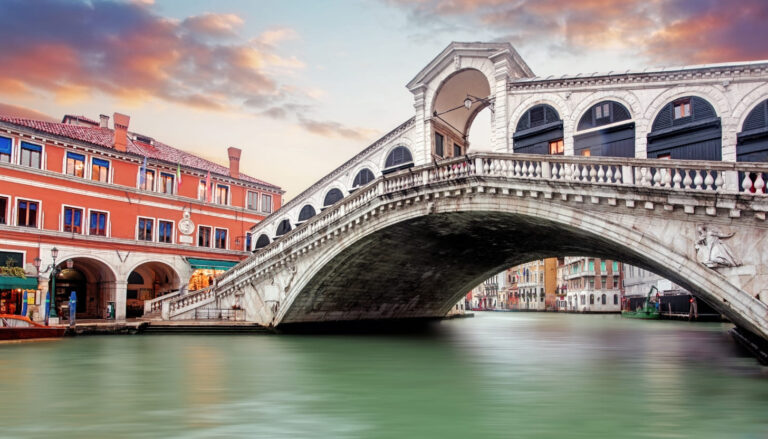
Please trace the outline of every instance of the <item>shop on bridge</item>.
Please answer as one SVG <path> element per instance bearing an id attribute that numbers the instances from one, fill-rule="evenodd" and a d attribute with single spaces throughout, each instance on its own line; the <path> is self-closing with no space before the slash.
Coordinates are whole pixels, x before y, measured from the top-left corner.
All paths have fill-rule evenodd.
<path id="1" fill-rule="evenodd" d="M 188 287 L 189 291 L 194 291 L 206 288 L 213 284 L 214 279 L 237 264 L 237 262 L 231 261 L 191 258 L 187 258 L 193 270 L 192 274 L 189 280 Z"/>

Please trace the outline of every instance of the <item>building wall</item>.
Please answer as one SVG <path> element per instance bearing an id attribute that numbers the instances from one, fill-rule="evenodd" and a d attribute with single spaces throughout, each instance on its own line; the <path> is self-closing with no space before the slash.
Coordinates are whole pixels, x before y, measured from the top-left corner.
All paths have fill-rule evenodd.
<path id="1" fill-rule="evenodd" d="M 564 278 L 567 283 L 567 291 L 566 298 L 568 311 L 581 312 L 620 312 L 622 292 L 620 288 L 620 280 L 621 262 L 585 257 L 565 257 L 565 265 Z M 603 296 L 605 296 L 605 303 L 603 303 Z"/>

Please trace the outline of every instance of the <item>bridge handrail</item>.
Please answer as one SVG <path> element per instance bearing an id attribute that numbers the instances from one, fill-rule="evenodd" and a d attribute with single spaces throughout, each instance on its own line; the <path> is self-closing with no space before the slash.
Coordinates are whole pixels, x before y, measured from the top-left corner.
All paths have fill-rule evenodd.
<path id="1" fill-rule="evenodd" d="M 469 177 L 498 177 L 569 182 L 602 185 L 619 185 L 633 187 L 685 191 L 728 193 L 764 197 L 765 180 L 768 175 L 768 164 L 685 160 L 567 156 L 508 153 L 479 152 L 406 169 L 379 177 L 261 249 L 252 256 L 238 264 L 219 278 L 218 286 L 224 286 L 234 279 L 238 279 L 244 271 L 249 271 L 307 236 L 316 232 L 345 214 L 379 196 L 407 189 L 417 185 Z M 739 188 L 746 189 L 757 188 L 756 193 L 740 192 Z M 745 181 L 739 181 L 739 173 L 744 174 Z M 749 174 L 756 174 L 754 182 Z M 259 230 L 257 225 L 253 231 Z"/>
<path id="2" fill-rule="evenodd" d="M 181 294 L 182 290 L 178 290 L 171 293 L 156 297 L 156 298 L 144 301 L 144 313 L 147 314 L 154 311 L 161 311 L 162 302 L 170 299 L 176 297 Z"/>

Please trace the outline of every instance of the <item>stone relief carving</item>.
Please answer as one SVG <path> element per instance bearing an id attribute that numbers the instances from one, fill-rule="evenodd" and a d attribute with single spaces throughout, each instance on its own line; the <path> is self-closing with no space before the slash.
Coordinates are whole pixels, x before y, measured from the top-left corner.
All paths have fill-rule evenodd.
<path id="1" fill-rule="evenodd" d="M 700 224 L 697 228 L 697 234 L 695 246 L 698 261 L 702 264 L 710 268 L 732 267 L 741 266 L 741 261 L 735 257 L 729 246 L 723 240 L 733 237 L 735 233 L 726 234 L 714 227 Z"/>

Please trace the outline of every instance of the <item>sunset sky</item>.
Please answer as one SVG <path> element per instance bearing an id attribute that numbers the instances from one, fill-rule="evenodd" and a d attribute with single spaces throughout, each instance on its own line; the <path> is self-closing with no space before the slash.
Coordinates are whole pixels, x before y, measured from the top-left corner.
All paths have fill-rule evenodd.
<path id="1" fill-rule="evenodd" d="M 116 111 L 131 115 L 130 129 L 226 165 L 227 146 L 243 148 L 242 171 L 285 188 L 288 199 L 413 114 L 412 97 L 404 85 L 451 41 L 510 41 L 538 76 L 745 60 L 768 59 L 768 1 L 665 0 L 621 1 L 595 0 L 473 0 L 263 1 L 229 0 L 207 1 L 0 0 L 0 112 L 60 120 L 63 114 L 81 114 L 94 119 Z"/>

